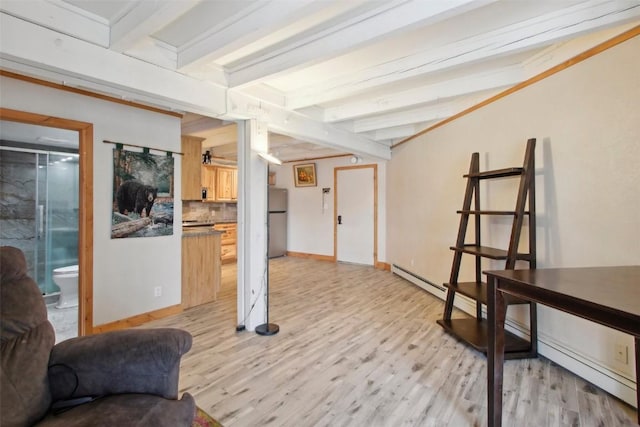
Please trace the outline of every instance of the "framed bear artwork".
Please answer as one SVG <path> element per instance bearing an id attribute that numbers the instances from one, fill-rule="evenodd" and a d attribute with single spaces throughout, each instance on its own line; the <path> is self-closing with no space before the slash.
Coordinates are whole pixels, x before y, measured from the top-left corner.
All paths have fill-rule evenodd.
<path id="1" fill-rule="evenodd" d="M 111 237 L 115 238 L 160 236 L 173 234 L 174 188 L 174 157 L 150 154 L 147 149 L 143 152 L 126 151 L 116 146 L 114 153 L 113 208 L 111 230 Z"/>

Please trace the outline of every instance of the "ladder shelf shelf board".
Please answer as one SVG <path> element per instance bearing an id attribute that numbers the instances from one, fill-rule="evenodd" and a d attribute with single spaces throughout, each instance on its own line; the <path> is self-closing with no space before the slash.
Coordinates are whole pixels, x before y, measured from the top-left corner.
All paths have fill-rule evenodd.
<path id="1" fill-rule="evenodd" d="M 467 318 L 465 319 L 449 319 L 451 320 L 442 319 L 437 321 L 447 332 L 468 344 L 476 350 L 487 355 L 488 339 L 488 321 L 484 319 L 479 320 Z M 505 347 L 509 347 L 510 351 L 505 353 L 505 359 L 530 358 L 530 341 L 520 338 L 505 330 Z"/>
<path id="2" fill-rule="evenodd" d="M 535 168 L 534 153 L 536 140 L 532 138 L 527 141 L 523 166 L 480 172 L 479 167 L 479 153 L 473 153 L 468 173 L 462 176 L 467 180 L 466 189 L 462 209 L 457 211 L 460 216 L 460 221 L 456 244 L 450 247 L 454 254 L 449 282 L 443 285 L 448 289 L 443 318 L 437 322 L 449 333 L 476 349 L 486 354 L 488 337 L 487 330 L 487 321 L 483 317 L 482 306 L 487 304 L 487 285 L 482 280 L 482 259 L 501 260 L 505 262 L 505 269 L 514 269 L 517 261 L 527 261 L 530 269 L 536 267 L 535 181 Z M 481 208 L 480 191 L 480 180 L 510 178 L 520 178 L 514 210 L 490 210 Z M 534 303 L 514 297 L 508 297 L 505 301 L 507 305 L 520 304 L 529 304 L 530 336 L 528 341 L 511 334 L 507 334 L 505 355 L 507 359 L 537 357 L 537 343 L 536 308 Z M 511 234 L 508 248 L 504 249 L 482 246 L 481 241 L 481 217 L 492 215 L 512 216 Z M 452 319 L 454 300 L 457 293 L 475 301 L 476 305 L 476 318 Z M 475 258 L 475 280 L 458 281 L 463 254 Z M 525 225 L 524 217 L 528 217 L 528 253 L 518 253 L 521 232 Z M 465 242 L 470 218 L 474 219 L 474 243 Z"/>
<path id="3" fill-rule="evenodd" d="M 455 284 L 445 283 L 444 286 L 452 291 L 468 297 L 485 305 L 487 302 L 487 282 L 459 282 Z M 526 304 L 529 302 L 507 294 L 504 294 L 505 301 L 508 305 L 521 304 Z"/>

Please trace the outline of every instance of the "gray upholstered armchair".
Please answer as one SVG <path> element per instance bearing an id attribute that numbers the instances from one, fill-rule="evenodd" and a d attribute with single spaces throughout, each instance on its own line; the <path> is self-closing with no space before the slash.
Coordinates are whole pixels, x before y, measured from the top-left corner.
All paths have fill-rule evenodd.
<path id="1" fill-rule="evenodd" d="M 28 275 L 24 254 L 19 249 L 3 246 L 0 250 L 0 314 L 1 318 L 0 425 L 5 426 L 160 426 L 191 426 L 195 413 L 195 402 L 187 392 L 178 400 L 178 381 L 180 357 L 190 349 L 192 337 L 188 332 L 174 329 L 126 330 L 70 339 L 55 345 L 54 329 L 48 321 L 45 303 L 37 285 Z"/>

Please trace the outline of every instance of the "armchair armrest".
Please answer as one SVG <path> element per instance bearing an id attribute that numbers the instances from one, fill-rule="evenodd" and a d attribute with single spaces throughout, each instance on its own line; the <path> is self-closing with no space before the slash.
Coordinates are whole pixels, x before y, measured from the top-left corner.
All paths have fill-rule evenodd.
<path id="1" fill-rule="evenodd" d="M 112 394 L 131 393 L 152 394 L 175 400 L 178 394 L 179 367 L 181 356 L 191 349 L 192 337 L 187 331 L 170 328 L 152 329 L 122 330 L 67 340 L 54 346 L 49 363 L 49 378 L 53 401 L 86 396 L 99 396 Z"/>

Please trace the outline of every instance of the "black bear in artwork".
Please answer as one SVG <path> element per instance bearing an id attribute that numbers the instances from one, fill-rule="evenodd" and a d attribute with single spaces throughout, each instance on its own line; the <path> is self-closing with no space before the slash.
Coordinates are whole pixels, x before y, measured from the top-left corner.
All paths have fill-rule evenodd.
<path id="1" fill-rule="evenodd" d="M 141 216 L 143 209 L 149 218 L 152 207 L 157 196 L 157 188 L 147 185 L 145 185 L 137 181 L 129 180 L 131 181 L 126 181 L 117 189 L 116 197 L 119 211 L 122 215 L 126 211 L 131 212 L 135 212 Z"/>

